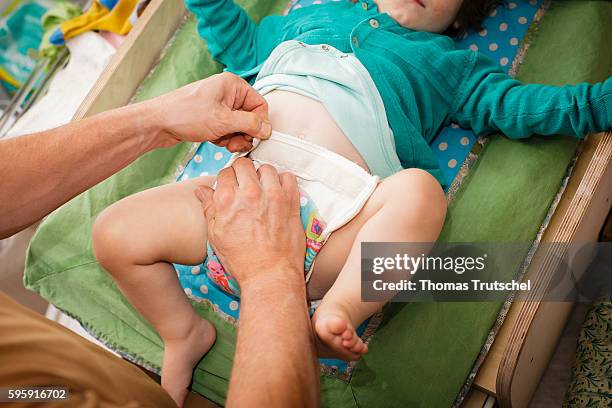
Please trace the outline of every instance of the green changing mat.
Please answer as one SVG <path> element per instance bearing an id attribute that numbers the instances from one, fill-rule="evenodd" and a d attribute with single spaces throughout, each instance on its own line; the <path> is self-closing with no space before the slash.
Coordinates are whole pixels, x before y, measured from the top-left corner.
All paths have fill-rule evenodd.
<path id="1" fill-rule="evenodd" d="M 382 322 L 370 341 L 370 352 L 355 365 L 350 381 L 343 381 L 331 375 L 321 374 L 322 405 L 337 407 L 449 407 L 462 398 L 502 319 L 508 304 L 484 303 L 436 303 L 392 304 L 385 308 Z M 192 150 L 192 145 L 185 144 L 149 153 L 124 170 L 79 196 L 49 216 L 37 231 L 28 252 L 25 283 L 52 303 L 80 321 L 87 330 L 129 359 L 156 372 L 162 359 L 162 344 L 157 334 L 119 293 L 112 281 L 96 262 L 91 252 L 91 224 L 101 210 L 124 196 L 171 181 Z M 492 135 L 454 195 L 441 239 L 447 242 L 533 242 L 562 184 L 579 142 L 571 137 L 534 137 L 528 140 L 511 140 Z M 596 1 L 564 1 L 553 3 L 540 22 L 532 27 L 523 48 L 529 47 L 517 77 L 525 82 L 559 84 L 604 80 L 612 71 L 612 28 L 607 22 L 612 21 L 612 3 Z M 194 19 L 189 17 L 155 70 L 145 82 L 135 99 L 146 99 L 218 71 L 220 67 L 211 60 L 196 32 Z M 192 388 L 215 402 L 224 403 L 234 350 L 235 327 L 223 319 L 203 302 L 193 306 L 217 327 L 218 340 L 196 369 Z M 257 0 L 245 7 L 254 18 L 283 10 L 285 5 L 268 0 Z M 185 70 L 180 61 L 188 61 L 193 70 Z"/>

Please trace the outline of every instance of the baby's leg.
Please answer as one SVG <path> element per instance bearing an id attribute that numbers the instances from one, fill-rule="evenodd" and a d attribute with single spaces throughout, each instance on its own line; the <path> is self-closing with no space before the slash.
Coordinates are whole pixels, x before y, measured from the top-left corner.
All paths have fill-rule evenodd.
<path id="1" fill-rule="evenodd" d="M 446 200 L 442 189 L 434 177 L 424 171 L 416 169 L 408 169 L 387 178 L 376 189 L 360 213 L 344 227 L 333 233 L 317 257 L 313 278 L 309 284 L 309 293 L 311 297 L 322 293 L 333 282 L 311 320 L 319 341 L 318 347 L 320 356 L 338 357 L 348 360 L 356 360 L 367 351 L 367 347 L 356 334 L 355 329 L 366 319 L 379 310 L 387 302 L 361 302 L 361 242 L 435 242 L 441 230 L 446 215 Z"/>
<path id="2" fill-rule="evenodd" d="M 206 224 L 201 203 L 194 195 L 194 190 L 201 185 L 212 185 L 214 178 L 202 177 L 183 182 L 171 184 L 152 189 L 127 197 L 104 210 L 97 219 L 93 231 L 94 252 L 99 262 L 113 277 L 120 289 L 130 302 L 157 330 L 164 342 L 164 355 L 162 373 L 162 385 L 180 407 L 183 403 L 195 365 L 212 346 L 215 340 L 215 329 L 210 323 L 202 319 L 196 314 L 183 291 L 171 262 L 190 265 L 196 265 L 202 262 L 206 255 Z"/>

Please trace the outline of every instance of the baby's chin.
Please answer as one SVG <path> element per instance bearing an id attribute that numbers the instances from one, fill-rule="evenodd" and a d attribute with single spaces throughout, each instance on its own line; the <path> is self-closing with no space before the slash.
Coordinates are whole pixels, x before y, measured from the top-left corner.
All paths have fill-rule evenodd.
<path id="1" fill-rule="evenodd" d="M 400 26 L 416 31 L 422 31 L 427 32 L 438 33 L 443 31 L 438 31 L 434 24 L 430 24 L 430 23 L 422 14 L 416 13 L 410 13 L 403 9 L 402 12 L 388 12 L 392 19 L 397 22 Z"/>
<path id="2" fill-rule="evenodd" d="M 440 31 L 435 28 L 423 23 L 422 21 L 418 22 L 419 21 L 400 21 L 396 20 L 402 27 L 415 31 L 435 33 L 440 33 L 444 30 Z"/>
<path id="3" fill-rule="evenodd" d="M 395 21 L 403 27 L 415 31 L 435 33 L 439 34 L 444 32 L 449 27 L 440 27 L 440 24 L 430 24 L 422 20 L 410 18 L 397 19 L 392 17 Z"/>
<path id="4" fill-rule="evenodd" d="M 435 18 L 429 13 L 415 2 L 413 1 L 408 1 L 401 6 L 403 7 L 389 7 L 388 9 L 384 3 L 378 3 L 379 12 L 387 13 L 393 20 L 403 27 L 416 31 L 435 33 L 443 33 L 448 27 L 442 22 Z"/>

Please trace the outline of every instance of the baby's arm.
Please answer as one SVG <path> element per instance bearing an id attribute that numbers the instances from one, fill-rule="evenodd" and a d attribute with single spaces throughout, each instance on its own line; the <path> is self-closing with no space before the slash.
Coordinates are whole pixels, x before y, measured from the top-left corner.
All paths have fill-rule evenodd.
<path id="1" fill-rule="evenodd" d="M 511 138 L 523 138 L 535 134 L 547 135 L 558 134 L 573 135 L 581 137 L 593 132 L 607 131 L 612 128 L 612 77 L 602 83 L 592 84 L 582 83 L 577 85 L 555 86 L 532 84 L 523 84 L 502 72 L 496 63 L 483 56 L 479 56 L 472 72 L 464 82 L 458 93 L 451 111 L 451 119 L 465 127 L 470 127 L 478 134 L 493 131 L 500 131 Z"/>
<path id="2" fill-rule="evenodd" d="M 208 48 L 214 58 L 226 66 L 229 71 L 236 73 L 244 72 L 252 69 L 264 62 L 276 45 L 281 42 L 280 37 L 283 16 L 275 15 L 266 17 L 257 25 L 242 8 L 238 6 L 231 0 L 185 0 L 186 6 L 197 16 L 199 33 L 207 42 Z"/>

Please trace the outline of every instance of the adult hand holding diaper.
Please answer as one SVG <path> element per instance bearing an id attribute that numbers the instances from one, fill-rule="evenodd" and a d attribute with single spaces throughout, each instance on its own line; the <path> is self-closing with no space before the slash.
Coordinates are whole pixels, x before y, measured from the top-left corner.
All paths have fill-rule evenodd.
<path id="1" fill-rule="evenodd" d="M 252 146 L 252 138 L 269 139 L 272 130 L 268 117 L 268 108 L 265 99 L 249 86 L 246 81 L 231 73 L 222 73 L 191 84 L 160 97 L 142 102 L 133 106 L 146 105 L 145 109 L 139 110 L 143 123 L 147 123 L 157 130 L 161 145 L 170 146 L 182 141 L 200 142 L 208 141 L 227 148 L 231 152 L 247 150 Z"/>

